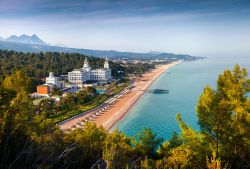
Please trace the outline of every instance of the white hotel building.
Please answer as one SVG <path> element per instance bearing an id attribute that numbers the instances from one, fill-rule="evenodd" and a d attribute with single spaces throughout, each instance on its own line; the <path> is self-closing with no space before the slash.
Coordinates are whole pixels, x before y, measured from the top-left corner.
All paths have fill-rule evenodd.
<path id="1" fill-rule="evenodd" d="M 80 69 L 76 69 L 70 72 L 68 72 L 68 81 L 75 84 L 80 85 L 81 85 L 87 81 L 91 81 L 105 83 L 111 81 L 112 81 L 111 70 L 109 67 L 109 64 L 107 58 L 105 60 L 104 64 L 104 68 L 102 69 L 97 69 L 91 70 L 91 68 L 89 65 L 87 58 L 85 58 L 84 64 L 82 68 Z"/>
<path id="2" fill-rule="evenodd" d="M 46 77 L 46 85 L 52 86 L 50 87 L 57 86 L 58 88 L 62 88 L 62 84 L 59 80 L 59 77 L 54 76 L 53 72 L 50 72 L 49 75 L 49 77 Z"/>

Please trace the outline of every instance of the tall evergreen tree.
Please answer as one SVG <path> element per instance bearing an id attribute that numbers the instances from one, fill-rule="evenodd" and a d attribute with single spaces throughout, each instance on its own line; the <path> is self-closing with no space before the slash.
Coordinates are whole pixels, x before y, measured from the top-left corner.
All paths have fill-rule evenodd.
<path id="1" fill-rule="evenodd" d="M 250 128 L 250 110 L 249 103 L 250 101 L 247 95 L 250 91 L 250 80 L 247 76 L 247 72 L 246 69 L 241 69 L 237 64 L 233 71 L 227 70 L 219 76 L 217 83 L 217 89 L 215 90 L 208 86 L 204 90 L 198 101 L 197 108 L 198 117 L 202 132 L 206 135 L 208 140 L 210 140 L 215 143 L 214 146 L 216 153 L 216 157 L 222 157 L 226 160 L 231 162 L 233 166 L 235 165 L 239 166 L 238 162 L 244 166 L 249 165 L 250 157 L 249 155 L 250 151 L 250 136 L 249 132 Z"/>

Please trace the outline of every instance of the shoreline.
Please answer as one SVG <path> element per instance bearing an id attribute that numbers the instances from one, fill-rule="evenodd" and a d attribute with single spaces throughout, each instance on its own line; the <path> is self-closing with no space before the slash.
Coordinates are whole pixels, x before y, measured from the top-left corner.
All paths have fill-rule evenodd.
<path id="1" fill-rule="evenodd" d="M 97 116 L 92 120 L 98 127 L 102 126 L 104 128 L 109 131 L 120 121 L 124 118 L 124 117 L 144 93 L 142 90 L 147 90 L 158 77 L 167 70 L 172 67 L 182 62 L 180 61 L 176 61 L 171 63 L 163 65 L 158 66 L 150 72 L 143 74 L 142 78 L 138 79 L 135 83 L 135 87 L 130 90 L 129 91 L 129 92 L 123 95 L 113 104 L 111 104 L 109 108 L 103 111 L 103 113 Z M 66 130 L 71 128 L 72 125 L 75 125 L 90 116 L 90 115 L 96 113 L 94 112 L 90 112 L 84 115 L 83 115 L 59 125 L 62 130 Z"/>
<path id="2" fill-rule="evenodd" d="M 182 62 L 183 61 L 175 61 L 177 62 L 173 62 L 169 64 L 163 65 L 161 65 L 152 71 L 156 71 L 160 69 L 160 71 L 155 74 L 156 75 L 151 78 L 153 79 L 150 79 L 149 83 L 145 85 L 143 89 L 140 90 L 147 90 L 155 81 L 156 80 L 165 72 L 170 68 L 175 66 Z M 102 126 L 107 130 L 110 131 L 115 125 L 121 121 L 139 100 L 144 94 L 144 92 L 140 92 L 140 93 L 130 105 L 128 106 L 126 111 L 120 114 L 120 116 L 109 125 L 105 127 L 106 126 Z M 145 73 L 143 76 L 143 78 L 146 74 L 150 74 L 149 73 Z M 162 68 L 163 66 L 163 70 Z"/>

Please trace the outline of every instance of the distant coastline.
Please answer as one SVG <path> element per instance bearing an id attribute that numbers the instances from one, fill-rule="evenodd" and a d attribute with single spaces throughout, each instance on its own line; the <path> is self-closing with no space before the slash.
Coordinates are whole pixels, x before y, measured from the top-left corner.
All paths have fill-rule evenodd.
<path id="1" fill-rule="evenodd" d="M 57 46 L 50 45 L 35 35 L 34 35 L 30 37 L 27 35 L 23 35 L 19 37 L 15 36 L 12 36 L 6 39 L 2 39 L 2 41 L 0 37 L 0 49 L 3 50 L 12 50 L 14 51 L 27 53 L 28 52 L 33 53 L 48 52 L 77 53 L 89 56 L 104 58 L 107 57 L 112 60 L 153 60 L 157 59 L 164 60 L 166 59 L 171 60 L 181 60 L 190 61 L 200 59 L 203 57 L 192 56 L 187 54 L 178 54 L 163 52 L 148 52 L 144 53 L 136 52 L 127 52 L 111 50 L 100 50 L 90 49 L 76 48 Z"/>

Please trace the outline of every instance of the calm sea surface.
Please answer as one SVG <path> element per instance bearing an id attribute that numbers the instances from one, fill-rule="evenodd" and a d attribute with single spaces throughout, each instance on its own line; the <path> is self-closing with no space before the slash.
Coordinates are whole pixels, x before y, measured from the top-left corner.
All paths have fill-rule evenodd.
<path id="1" fill-rule="evenodd" d="M 181 113 L 183 120 L 195 129 L 199 130 L 195 109 L 197 101 L 205 86 L 208 85 L 215 87 L 218 74 L 222 72 L 226 69 L 231 69 L 237 62 L 241 66 L 247 68 L 250 73 L 250 57 L 243 57 L 241 58 L 208 58 L 201 60 L 186 62 L 184 62 L 170 69 L 164 73 L 152 84 L 151 89 L 160 88 L 170 90 L 169 94 L 156 95 L 152 94 L 144 94 L 131 109 L 128 113 L 114 128 L 117 128 L 121 131 L 125 132 L 127 135 L 132 136 L 136 134 L 144 128 L 151 128 L 157 133 L 158 137 L 169 139 L 174 131 L 180 132 L 180 129 L 176 120 L 176 114 Z"/>

